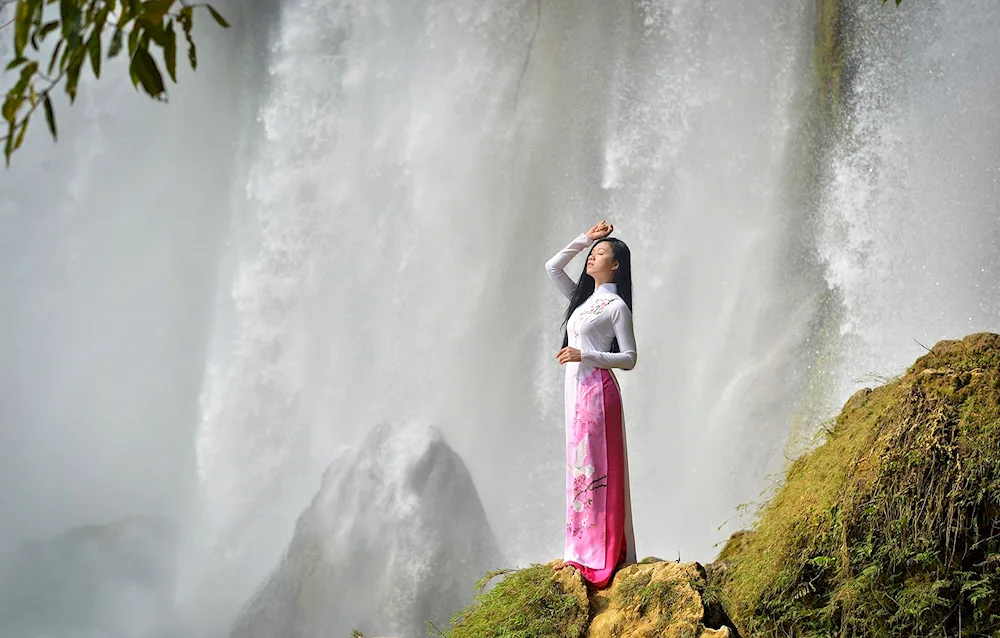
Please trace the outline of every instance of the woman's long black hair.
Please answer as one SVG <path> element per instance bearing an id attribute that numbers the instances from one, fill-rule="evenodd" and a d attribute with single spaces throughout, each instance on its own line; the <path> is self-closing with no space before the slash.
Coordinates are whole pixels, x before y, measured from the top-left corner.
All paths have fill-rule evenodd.
<path id="1" fill-rule="evenodd" d="M 612 281 L 617 287 L 617 293 L 626 304 L 630 311 L 632 310 L 632 289 L 630 255 L 630 251 L 627 245 L 617 238 L 607 237 L 594 243 L 588 255 L 602 242 L 608 242 L 612 251 L 613 259 L 619 263 L 618 269 L 614 271 L 614 277 Z M 589 298 L 595 289 L 595 280 L 584 269 L 568 307 L 562 324 L 564 335 L 562 348 L 568 347 L 568 335 L 567 328 L 569 319 L 576 308 Z M 611 352 L 619 352 L 619 343 L 614 338 L 611 348 Z"/>

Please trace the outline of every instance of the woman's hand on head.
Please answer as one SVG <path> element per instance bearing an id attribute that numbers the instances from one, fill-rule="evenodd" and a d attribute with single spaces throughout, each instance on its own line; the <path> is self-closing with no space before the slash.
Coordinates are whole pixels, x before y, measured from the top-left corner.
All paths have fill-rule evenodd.
<path id="1" fill-rule="evenodd" d="M 603 219 L 602 221 L 594 225 L 590 230 L 586 232 L 587 237 L 593 241 L 605 238 L 614 230 L 614 226 L 606 224 L 606 223 Z"/>
<path id="2" fill-rule="evenodd" d="M 560 364 L 564 364 L 570 362 L 581 362 L 581 351 L 578 349 L 570 347 L 564 347 L 557 353 L 557 359 Z"/>

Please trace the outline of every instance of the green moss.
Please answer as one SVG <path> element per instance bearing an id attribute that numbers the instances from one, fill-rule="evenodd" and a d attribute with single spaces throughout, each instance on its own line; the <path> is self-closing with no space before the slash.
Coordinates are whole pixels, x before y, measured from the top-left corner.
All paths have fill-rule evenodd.
<path id="1" fill-rule="evenodd" d="M 472 605 L 454 616 L 449 630 L 443 633 L 449 638 L 534 638 L 540 636 L 563 636 L 575 638 L 585 635 L 589 620 L 589 606 L 567 593 L 555 579 L 551 565 L 534 565 L 522 570 L 492 572 L 478 586 L 479 591 Z M 488 580 L 500 575 L 505 576 L 494 588 L 486 592 L 484 586 Z"/>
<path id="2" fill-rule="evenodd" d="M 991 635 L 1000 630 L 1000 456 L 1000 336 L 983 334 L 939 344 L 898 380 L 873 391 L 860 391 L 847 403 L 823 445 L 792 463 L 782 488 L 762 512 L 754 531 L 727 544 L 719 558 L 730 563 L 720 592 L 728 612 L 744 636 L 935 636 L 960 635 Z"/>
<path id="3" fill-rule="evenodd" d="M 832 113 L 840 104 L 842 92 L 844 63 L 842 30 L 841 5 L 840 0 L 821 0 L 817 5 L 817 42 L 814 51 L 814 66 L 819 86 L 820 105 Z"/>
<path id="4" fill-rule="evenodd" d="M 683 584 L 681 581 L 652 580 L 652 571 L 641 571 L 617 584 L 613 593 L 613 604 L 618 609 L 632 609 L 641 617 L 649 616 L 655 610 L 658 614 L 654 629 L 658 635 L 672 626 L 682 634 L 690 629 L 692 637 L 699 633 L 703 625 L 686 625 L 682 619 L 684 612 L 691 611 L 683 607 L 690 604 L 689 599 L 677 588 Z M 705 589 L 704 581 L 700 579 L 692 579 L 688 584 L 701 595 Z"/>
<path id="5" fill-rule="evenodd" d="M 662 630 L 669 624 L 671 617 L 669 611 L 673 606 L 677 598 L 674 588 L 674 583 L 663 581 L 651 581 L 651 572 L 645 572 L 637 575 L 621 583 L 616 589 L 614 595 L 615 604 L 620 608 L 627 609 L 636 609 L 640 616 L 646 616 L 653 608 L 661 610 L 657 629 Z"/>

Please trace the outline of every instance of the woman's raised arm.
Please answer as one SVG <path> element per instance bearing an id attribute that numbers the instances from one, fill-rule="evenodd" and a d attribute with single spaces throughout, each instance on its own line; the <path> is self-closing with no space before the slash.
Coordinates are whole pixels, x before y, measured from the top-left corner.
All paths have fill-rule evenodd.
<path id="1" fill-rule="evenodd" d="M 564 268 L 577 254 L 597 240 L 608 236 L 614 229 L 613 225 L 608 225 L 605 221 L 601 221 L 590 229 L 576 238 L 567 246 L 546 262 L 546 269 L 550 277 L 557 287 L 567 298 L 572 299 L 577 286 L 565 272 Z"/>
<path id="2" fill-rule="evenodd" d="M 571 299 L 577 286 L 564 270 L 565 266 L 578 254 L 594 242 L 584 233 L 574 239 L 568 246 L 561 250 L 549 260 L 545 264 L 549 277 L 564 296 Z"/>

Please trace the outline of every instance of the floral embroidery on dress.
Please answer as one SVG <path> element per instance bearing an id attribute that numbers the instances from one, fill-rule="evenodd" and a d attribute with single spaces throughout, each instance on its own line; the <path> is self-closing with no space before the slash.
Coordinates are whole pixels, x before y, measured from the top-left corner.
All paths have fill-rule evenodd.
<path id="1" fill-rule="evenodd" d="M 598 474 L 595 464 L 597 460 L 591 456 L 594 452 L 591 448 L 591 432 L 600 433 L 603 426 L 603 406 L 600 398 L 601 386 L 586 383 L 581 386 L 575 408 L 575 416 L 573 426 L 574 438 L 579 437 L 578 443 L 572 448 L 574 452 L 567 465 L 572 477 L 572 499 L 570 506 L 574 515 L 568 516 L 567 533 L 574 538 L 581 538 L 584 533 L 598 524 L 591 515 L 597 490 L 607 489 L 607 473 Z"/>
<path id="2" fill-rule="evenodd" d="M 575 338 L 580 335 L 580 327 L 584 317 L 588 316 L 601 314 L 615 298 L 598 298 L 588 307 L 579 312 L 572 324 L 572 330 Z"/>
<path id="3" fill-rule="evenodd" d="M 601 298 L 596 300 L 591 307 L 581 312 L 581 316 L 594 315 L 599 314 L 604 311 L 609 304 L 613 301 L 613 298 Z"/>

